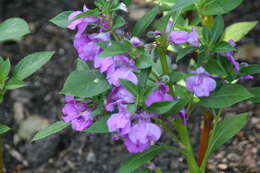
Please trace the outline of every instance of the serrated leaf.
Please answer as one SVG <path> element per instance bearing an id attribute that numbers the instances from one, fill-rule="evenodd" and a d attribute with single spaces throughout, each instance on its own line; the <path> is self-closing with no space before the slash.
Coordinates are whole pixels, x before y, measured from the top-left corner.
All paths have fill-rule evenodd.
<path id="1" fill-rule="evenodd" d="M 21 19 L 22 18 L 18 18 L 14 17 L 16 18 L 10 18 L 1 23 L 0 24 L 0 41 L 13 40 L 18 39 L 23 36 L 29 33 L 30 33 L 29 27 L 25 20 Z"/>
<path id="2" fill-rule="evenodd" d="M 65 11 L 61 13 L 56 16 L 49 21 L 56 25 L 62 28 L 67 28 L 68 26 L 68 16 L 74 11 Z"/>
<path id="3" fill-rule="evenodd" d="M 196 50 L 198 48 L 194 47 L 185 47 L 187 48 L 180 49 L 177 54 L 176 61 L 177 62 L 187 55 Z"/>
<path id="4" fill-rule="evenodd" d="M 159 6 L 157 6 L 155 7 L 148 12 L 139 20 L 138 21 L 135 25 L 133 31 L 133 35 L 136 36 L 140 36 L 148 27 L 154 20 L 157 15 L 159 11 Z"/>
<path id="5" fill-rule="evenodd" d="M 15 78 L 10 78 L 12 79 L 8 80 L 5 86 L 5 89 L 10 90 L 12 90 L 26 86 L 26 83 Z"/>
<path id="6" fill-rule="evenodd" d="M 119 16 L 116 16 L 114 20 L 113 30 L 114 29 L 116 29 L 121 27 L 125 25 L 126 23 L 126 22 L 123 17 Z"/>
<path id="7" fill-rule="evenodd" d="M 110 89 L 110 87 L 103 75 L 98 71 L 96 70 L 83 70 L 79 71 L 75 71 L 71 73 L 67 79 L 61 92 L 61 93 L 66 94 L 73 96 L 80 97 L 92 97 L 100 94 Z"/>
<path id="8" fill-rule="evenodd" d="M 237 103 L 250 98 L 254 96 L 245 88 L 241 85 L 237 84 L 224 84 L 220 89 L 212 93 L 209 97 L 201 98 L 200 105 L 211 108 L 223 108 L 231 106 Z"/>
<path id="9" fill-rule="evenodd" d="M 98 55 L 98 58 L 101 58 L 108 57 L 124 53 L 128 52 L 130 49 L 127 45 L 122 42 L 117 42 L 113 41 L 111 46 L 109 46 L 105 47 L 103 51 Z"/>
<path id="10" fill-rule="evenodd" d="M 108 133 L 109 131 L 107 125 L 107 121 L 110 116 L 111 115 L 105 115 L 107 116 L 103 116 L 98 120 L 94 123 L 88 128 L 85 130 L 84 131 L 84 132 L 99 133 Z"/>
<path id="11" fill-rule="evenodd" d="M 215 19 L 214 23 L 211 30 L 211 43 L 217 42 L 222 34 L 224 30 L 224 21 L 222 16 L 217 16 Z"/>
<path id="12" fill-rule="evenodd" d="M 199 0 L 177 0 L 174 5 L 172 9 L 172 11 L 177 11 L 189 6 L 190 5 L 191 5 L 197 2 Z"/>
<path id="13" fill-rule="evenodd" d="M 253 64 L 251 65 L 242 67 L 240 70 L 240 75 L 244 76 L 245 75 L 259 74 L 260 72 L 260 65 L 258 64 Z"/>
<path id="14" fill-rule="evenodd" d="M 94 16 L 99 16 L 100 15 L 100 11 L 97 9 L 89 9 L 88 11 L 80 13 L 80 14 L 75 17 L 73 17 L 75 18 L 71 20 L 74 21 L 81 18 L 85 17 Z"/>
<path id="15" fill-rule="evenodd" d="M 242 38 L 251 30 L 257 25 L 258 21 L 252 21 L 250 22 L 241 22 L 233 24 L 229 26 L 225 29 L 224 35 L 224 39 L 225 41 L 232 40 L 236 42 L 237 42 Z"/>
<path id="16" fill-rule="evenodd" d="M 153 103 L 149 108 L 148 106 L 147 110 L 153 113 L 160 114 L 166 114 L 164 113 L 170 112 L 170 111 L 177 103 L 177 101 L 161 101 L 163 102 L 159 102 Z"/>
<path id="17" fill-rule="evenodd" d="M 77 61 L 76 70 L 80 71 L 81 70 L 90 70 L 90 68 L 87 63 L 87 62 L 80 59 L 77 59 Z"/>
<path id="18" fill-rule="evenodd" d="M 119 173 L 131 173 L 141 166 L 143 165 L 154 158 L 155 156 L 161 152 L 161 150 L 167 149 L 171 147 L 167 146 L 154 146 L 150 148 L 151 149 L 145 151 L 141 153 L 135 154 L 131 156 L 125 161 L 122 164 L 120 170 L 119 168 Z"/>
<path id="19" fill-rule="evenodd" d="M 220 42 L 219 43 L 215 45 L 214 50 L 214 51 L 219 53 L 224 52 L 234 51 L 237 49 L 235 48 L 231 45 L 231 44 L 227 42 L 222 41 Z"/>
<path id="20" fill-rule="evenodd" d="M 4 84 L 6 80 L 8 77 L 8 75 L 10 71 L 11 65 L 9 59 L 6 60 L 1 62 L 0 65 L 0 88 L 1 90 L 4 86 Z"/>
<path id="21" fill-rule="evenodd" d="M 212 152 L 218 148 L 237 133 L 245 126 L 247 119 L 247 113 L 243 113 L 243 114 L 234 115 L 226 118 L 223 120 L 217 123 L 216 127 L 212 133 L 208 146 L 207 153 L 208 155 L 212 154 Z"/>
<path id="22" fill-rule="evenodd" d="M 232 10 L 239 6 L 242 2 L 244 0 L 212 0 L 210 1 L 205 1 L 205 5 L 200 9 L 203 15 L 207 16 L 214 15 L 218 15 L 227 13 Z"/>
<path id="23" fill-rule="evenodd" d="M 173 83 L 175 83 L 181 80 L 185 80 L 189 75 L 190 77 L 190 74 L 188 74 L 181 72 L 180 72 L 175 71 L 171 73 L 170 76 L 170 81 Z"/>
<path id="24" fill-rule="evenodd" d="M 16 65 L 13 73 L 13 77 L 17 79 L 22 81 L 23 80 L 31 75 L 39 69 L 49 61 L 54 54 L 56 52 L 52 51 L 41 51 L 43 52 L 39 52 L 31 54 L 25 57 Z"/>
<path id="25" fill-rule="evenodd" d="M 253 96 L 250 100 L 256 103 L 260 103 L 260 87 L 255 87 L 251 88 L 247 88 L 250 93 L 253 94 L 254 98 Z"/>
<path id="26" fill-rule="evenodd" d="M 120 82 L 123 87 L 135 96 L 137 97 L 139 93 L 138 90 L 138 88 L 135 84 L 128 80 L 122 79 L 120 79 Z"/>
<path id="27" fill-rule="evenodd" d="M 51 135 L 60 131 L 69 126 L 70 126 L 70 123 L 67 123 L 63 121 L 57 121 L 46 128 L 40 131 L 33 137 L 32 141 L 36 141 L 42 139 Z"/>
<path id="28" fill-rule="evenodd" d="M 0 124 L 0 135 L 5 133 L 9 131 L 11 129 L 7 126 L 2 124 Z"/>

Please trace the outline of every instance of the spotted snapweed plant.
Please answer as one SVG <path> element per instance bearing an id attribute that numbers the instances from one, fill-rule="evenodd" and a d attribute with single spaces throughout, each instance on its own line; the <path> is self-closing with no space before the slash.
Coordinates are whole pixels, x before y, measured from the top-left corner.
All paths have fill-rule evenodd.
<path id="1" fill-rule="evenodd" d="M 69 126 L 76 131 L 90 133 L 111 133 L 112 140 L 122 140 L 127 151 L 134 154 L 120 166 L 119 173 L 144 172 L 163 172 L 160 168 L 150 165 L 146 170 L 143 165 L 149 164 L 160 151 L 173 149 L 183 154 L 187 161 L 189 173 L 205 173 L 208 158 L 214 151 L 237 133 L 246 123 L 247 113 L 235 115 L 224 118 L 220 115 L 224 109 L 242 101 L 250 100 L 254 102 L 260 102 L 260 87 L 248 88 L 241 85 L 241 81 L 254 79 L 253 75 L 260 72 L 260 64 L 251 65 L 244 62 L 238 62 L 234 56 L 236 49 L 236 43 L 252 29 L 257 23 L 257 21 L 241 22 L 225 27 L 222 15 L 236 8 L 242 1 L 224 0 L 157 0 L 154 8 L 147 12 L 132 28 L 120 14 L 128 15 L 128 6 L 131 5 L 131 0 L 125 0 L 121 2 L 117 0 L 95 0 L 96 9 L 89 9 L 85 6 L 80 11 L 65 11 L 53 18 L 51 22 L 61 27 L 75 31 L 73 45 L 78 54 L 77 67 L 68 77 L 61 92 L 65 97 L 66 102 L 62 110 L 63 115 L 61 120 L 34 135 L 33 142 L 57 132 Z M 209 117 L 213 126 L 208 132 L 201 128 L 201 135 L 209 133 L 209 138 L 200 141 L 198 158 L 196 158 L 190 140 L 188 127 L 195 109 L 200 109 L 204 118 Z M 163 134 L 170 136 L 176 145 L 172 146 L 159 144 L 158 142 Z M 188 63 L 182 72 L 178 67 L 184 58 Z"/>

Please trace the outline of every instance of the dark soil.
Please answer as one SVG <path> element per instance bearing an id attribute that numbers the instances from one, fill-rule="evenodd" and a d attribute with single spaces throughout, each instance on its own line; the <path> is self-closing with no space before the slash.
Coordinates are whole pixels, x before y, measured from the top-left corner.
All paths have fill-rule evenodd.
<path id="1" fill-rule="evenodd" d="M 29 116 L 36 115 L 51 123 L 60 119 L 61 114 L 60 111 L 64 103 L 63 96 L 58 94 L 63 85 L 64 81 L 68 75 L 74 68 L 74 63 L 77 56 L 72 45 L 73 33 L 59 28 L 48 22 L 49 19 L 53 17 L 61 11 L 81 9 L 83 5 L 84 1 L 59 0 L 0 0 L 0 20 L 16 16 L 21 17 L 30 23 L 32 34 L 25 37 L 18 43 L 11 42 L 0 44 L 0 51 L 2 56 L 10 58 L 13 63 L 17 62 L 26 55 L 37 51 L 46 50 L 56 50 L 55 57 L 43 68 L 29 79 L 29 87 L 17 90 L 6 95 L 4 103 L 0 108 L 0 122 L 11 126 L 12 130 L 4 136 L 5 149 L 4 158 L 7 173 L 108 173 L 115 173 L 121 162 L 129 156 L 121 142 L 114 142 L 109 135 L 94 135 L 82 133 L 77 133 L 69 129 L 38 142 L 32 143 L 19 137 L 18 133 L 21 122 Z M 231 141 L 227 143 L 216 152 L 209 162 L 209 172 L 216 173 L 222 172 L 233 173 L 255 173 L 260 172 L 259 143 L 260 120 L 259 116 L 260 112 L 260 107 L 249 102 L 245 102 L 227 110 L 225 115 L 243 112 L 249 112 L 250 116 L 246 127 Z M 225 19 L 229 23 L 240 21 L 253 20 L 259 20 L 260 16 L 260 1 L 251 0 L 247 0 L 236 10 L 229 14 L 225 15 Z M 159 155 L 159 157 L 154 162 L 161 167 L 165 173 L 175 172 L 178 173 L 188 172 L 184 160 L 177 151 L 169 151 Z M 240 43 L 254 43 L 260 46 L 260 24 Z M 195 144 L 197 140 L 199 128 L 199 116 L 194 115 L 190 120 L 195 126 L 191 127 Z M 246 83 L 249 86 L 259 86 L 260 78 L 258 75 L 256 79 Z M 161 142 L 171 144 L 171 140 L 164 136 Z M 93 1 L 86 1 L 85 4 L 92 6 Z M 254 59 L 252 63 L 259 63 L 260 60 Z"/>

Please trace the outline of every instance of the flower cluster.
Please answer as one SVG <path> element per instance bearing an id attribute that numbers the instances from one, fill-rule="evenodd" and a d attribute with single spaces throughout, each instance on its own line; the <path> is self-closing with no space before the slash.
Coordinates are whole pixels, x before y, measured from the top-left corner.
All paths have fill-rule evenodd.
<path id="1" fill-rule="evenodd" d="M 68 28 L 73 30 L 77 29 L 74 41 L 74 46 L 78 53 L 80 59 L 87 61 L 93 64 L 93 66 L 106 76 L 108 83 L 113 86 L 106 100 L 105 109 L 109 112 L 113 112 L 107 122 L 108 129 L 113 135 L 113 140 L 123 139 L 125 145 L 129 152 L 135 153 L 137 152 L 141 152 L 149 148 L 154 142 L 158 141 L 161 135 L 161 130 L 159 126 L 152 122 L 152 118 L 159 116 L 155 114 L 144 111 L 140 111 L 137 113 L 131 113 L 127 111 L 127 105 L 136 103 L 136 98 L 131 93 L 121 86 L 120 79 L 126 79 L 137 85 L 138 81 L 135 71 L 137 68 L 133 59 L 129 58 L 127 54 L 122 54 L 103 58 L 99 58 L 98 55 L 102 52 L 102 48 L 96 43 L 98 42 L 111 40 L 110 33 L 105 29 L 109 27 L 109 21 L 106 20 L 105 16 L 97 17 L 85 17 L 74 20 L 76 16 L 82 13 L 81 11 L 75 11 L 69 17 L 69 24 Z M 77 101 L 72 97 L 66 95 L 66 103 L 63 109 L 63 120 L 66 122 L 71 122 L 73 130 L 81 131 L 90 126 L 94 121 L 91 111 L 95 108 L 88 106 L 88 102 Z M 158 88 L 151 93 L 145 101 L 146 106 L 149 106 L 156 102 L 174 100 L 167 92 L 170 89 L 160 82 Z M 88 34 L 84 32 L 89 24 L 98 26 L 101 29 L 96 33 Z M 138 37 L 134 37 L 129 40 L 133 47 L 138 47 L 143 45 L 143 43 Z M 85 6 L 83 12 L 88 10 Z"/>
<path id="2" fill-rule="evenodd" d="M 137 152 L 141 152 L 149 148 L 155 142 L 159 139 L 161 135 L 161 131 L 160 127 L 152 122 L 151 118 L 160 116 L 159 115 L 145 111 L 141 111 L 137 113 L 131 113 L 127 111 L 127 104 L 134 103 L 136 98 L 129 92 L 125 89 L 121 87 L 113 89 L 108 97 L 108 102 L 106 108 L 109 111 L 114 111 L 116 105 L 118 112 L 112 115 L 107 122 L 108 127 L 110 132 L 114 133 L 113 139 L 118 139 L 121 137 L 124 141 L 124 143 L 129 152 L 135 153 Z M 149 95 L 145 101 L 146 106 L 150 106 L 154 103 L 164 101 L 170 101 L 174 98 L 167 93 L 169 88 L 163 84 L 160 83 L 158 88 L 149 94 Z"/>

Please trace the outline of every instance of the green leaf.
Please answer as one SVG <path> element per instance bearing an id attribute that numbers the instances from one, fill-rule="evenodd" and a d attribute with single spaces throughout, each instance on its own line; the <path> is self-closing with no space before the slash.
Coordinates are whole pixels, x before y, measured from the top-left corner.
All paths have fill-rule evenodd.
<path id="1" fill-rule="evenodd" d="M 218 41 L 224 30 L 224 21 L 222 16 L 217 16 L 214 21 L 214 23 L 211 30 L 211 42 L 213 43 L 217 41 Z"/>
<path id="2" fill-rule="evenodd" d="M 236 42 L 237 42 L 242 38 L 251 30 L 257 25 L 258 21 L 252 21 L 250 22 L 241 22 L 233 24 L 229 26 L 225 29 L 224 35 L 224 39 L 225 41 L 232 40 Z"/>
<path id="3" fill-rule="evenodd" d="M 181 80 L 184 80 L 189 76 L 191 75 L 181 72 L 179 72 L 175 71 L 171 73 L 170 76 L 170 81 L 173 83 L 175 83 Z"/>
<path id="4" fill-rule="evenodd" d="M 169 111 L 173 109 L 172 108 L 176 105 L 177 101 L 161 101 L 163 102 L 158 102 L 154 103 L 149 107 L 147 109 L 148 111 L 158 114 L 164 114 L 168 112 L 171 112 Z"/>
<path id="5" fill-rule="evenodd" d="M 140 36 L 147 28 L 154 20 L 157 15 L 159 11 L 159 6 L 157 6 L 155 7 L 145 14 L 135 25 L 133 31 L 133 36 Z"/>
<path id="6" fill-rule="evenodd" d="M 4 61 L 3 57 L 0 56 L 0 62 L 1 64 L 3 60 Z"/>
<path id="7" fill-rule="evenodd" d="M 132 0 L 123 0 L 123 1 L 126 5 L 127 6 L 131 5 L 132 4 Z"/>
<path id="8" fill-rule="evenodd" d="M 87 63 L 87 62 L 80 59 L 77 59 L 77 61 L 76 70 L 80 71 L 81 70 L 90 70 L 90 68 Z"/>
<path id="9" fill-rule="evenodd" d="M 98 58 L 101 58 L 108 57 L 124 53 L 128 52 L 130 49 L 127 45 L 122 42 L 117 42 L 113 41 L 111 46 L 109 46 L 105 47 L 103 51 L 102 50 L 101 54 L 98 55 Z"/>
<path id="10" fill-rule="evenodd" d="M 248 90 L 241 85 L 237 84 L 224 84 L 220 89 L 212 93 L 209 97 L 201 98 L 200 105 L 211 108 L 223 108 L 231 106 L 234 104 L 250 98 L 254 96 L 253 95 L 247 91 Z"/>
<path id="11" fill-rule="evenodd" d="M 116 16 L 114 20 L 113 30 L 114 29 L 116 29 L 121 27 L 125 25 L 126 23 L 126 22 L 123 17 L 119 16 Z"/>
<path id="12" fill-rule="evenodd" d="M 209 1 L 205 1 L 205 2 L 204 6 L 200 9 L 202 14 L 206 16 L 213 15 L 218 15 L 227 13 L 232 10 L 239 6 L 242 2 L 244 0 L 213 0 Z"/>
<path id="13" fill-rule="evenodd" d="M 192 96 L 191 94 L 186 96 L 179 98 L 181 99 L 176 100 L 177 103 L 170 109 L 172 110 L 169 110 L 167 116 L 171 116 L 176 114 L 179 113 L 191 100 Z"/>
<path id="14" fill-rule="evenodd" d="M 63 121 L 57 121 L 46 128 L 40 131 L 33 137 L 32 141 L 36 141 L 44 138 L 49 136 L 62 130 L 70 125 L 70 123 L 67 123 Z"/>
<path id="15" fill-rule="evenodd" d="M 250 99 L 252 101 L 256 103 L 260 103 L 260 87 L 254 87 L 252 88 L 248 88 L 248 90 L 252 95 L 253 93 L 254 97 Z"/>
<path id="16" fill-rule="evenodd" d="M 153 62 L 152 61 L 152 56 L 146 53 L 143 53 L 141 57 L 136 60 L 136 66 L 140 69 L 145 69 L 151 67 Z"/>
<path id="17" fill-rule="evenodd" d="M 139 95 L 138 88 L 135 84 L 128 80 L 122 79 L 120 79 L 120 82 L 123 87 L 135 96 L 138 96 Z"/>
<path id="18" fill-rule="evenodd" d="M 176 11 L 181 10 L 186 7 L 188 7 L 188 6 L 193 4 L 197 2 L 199 0 L 177 0 L 172 9 L 172 11 Z"/>
<path id="19" fill-rule="evenodd" d="M 127 104 L 127 112 L 135 114 L 133 113 L 136 113 L 137 108 L 137 104 Z"/>
<path id="20" fill-rule="evenodd" d="M 185 47 L 187 48 L 180 49 L 178 52 L 178 54 L 176 58 L 176 62 L 177 62 L 187 55 L 196 50 L 198 48 L 194 47 Z"/>
<path id="21" fill-rule="evenodd" d="M 98 120 L 90 126 L 90 127 L 85 130 L 84 131 L 84 132 L 99 133 L 108 133 L 109 131 L 107 125 L 107 120 L 109 119 L 110 115 L 106 115 L 108 116 L 103 116 Z"/>
<path id="22" fill-rule="evenodd" d="M 81 18 L 85 17 L 94 16 L 99 16 L 100 15 L 100 11 L 97 9 L 89 9 L 88 11 L 81 13 L 72 19 L 72 21 L 74 21 Z"/>
<path id="23" fill-rule="evenodd" d="M 220 53 L 221 52 L 225 52 L 234 51 L 237 49 L 235 48 L 231 45 L 231 44 L 227 42 L 222 41 L 220 42 L 214 47 L 214 51 Z"/>
<path id="24" fill-rule="evenodd" d="M 240 70 L 240 74 L 243 76 L 246 75 L 259 74 L 260 72 L 260 65 L 258 64 L 253 64 L 251 65 L 242 67 Z"/>
<path id="25" fill-rule="evenodd" d="M 218 58 L 217 60 L 212 58 L 211 58 L 204 67 L 208 73 L 209 72 L 211 74 L 219 76 L 226 76 L 227 74 L 227 72 L 226 72 L 224 67 L 222 66 L 221 61 L 220 62 Z"/>
<path id="26" fill-rule="evenodd" d="M 26 83 L 15 78 L 11 78 L 6 84 L 5 89 L 12 90 L 26 86 Z"/>
<path id="27" fill-rule="evenodd" d="M 135 154 L 131 156 L 125 161 L 122 164 L 120 170 L 119 168 L 119 173 L 131 173 L 141 166 L 143 165 L 154 158 L 157 154 L 159 154 L 162 150 L 170 148 L 169 146 L 154 146 L 147 150 L 141 153 Z"/>
<path id="28" fill-rule="evenodd" d="M 61 13 L 56 16 L 49 21 L 56 25 L 62 28 L 67 28 L 68 26 L 68 16 L 74 11 L 65 11 Z"/>
<path id="29" fill-rule="evenodd" d="M 216 127 L 213 131 L 208 145 L 207 154 L 208 155 L 212 154 L 212 152 L 218 148 L 227 141 L 231 138 L 237 133 L 245 126 L 247 119 L 247 113 L 243 113 L 243 114 L 234 115 L 226 118 L 223 120 L 217 123 Z"/>
<path id="30" fill-rule="evenodd" d="M 49 61 L 54 54 L 56 52 L 52 51 L 41 51 L 43 52 L 39 52 L 31 54 L 25 57 L 16 65 L 14 70 L 13 77 L 19 80 L 22 80 L 28 77 L 39 69 Z"/>
<path id="31" fill-rule="evenodd" d="M 11 65 L 9 59 L 6 60 L 1 62 L 0 65 L 0 88 L 1 90 L 4 86 L 6 80 L 7 80 L 9 72 L 10 72 Z"/>
<path id="32" fill-rule="evenodd" d="M 0 135 L 5 133 L 9 131 L 10 129 L 8 126 L 0 124 Z"/>
<path id="33" fill-rule="evenodd" d="M 143 95 L 145 91 L 146 85 L 147 87 L 147 82 L 149 78 L 149 76 L 151 72 L 152 68 L 144 68 L 146 69 L 141 69 L 139 74 L 138 77 L 138 85 L 139 91 L 141 94 L 139 95 Z"/>
<path id="34" fill-rule="evenodd" d="M 63 94 L 67 94 L 72 96 L 81 97 L 92 97 L 100 94 L 110 89 L 110 87 L 103 75 L 98 71 L 96 70 L 84 70 L 80 71 L 75 71 L 71 73 L 67 79 L 61 92 Z"/>
<path id="35" fill-rule="evenodd" d="M 131 173 L 151 173 L 151 170 L 147 169 L 142 169 L 144 170 L 137 170 Z"/>
<path id="36" fill-rule="evenodd" d="M 13 40 L 18 39 L 23 36 L 29 33 L 30 33 L 29 27 L 25 20 L 21 19 L 22 18 L 18 18 L 14 17 L 16 18 L 10 18 L 1 23 L 0 24 L 0 41 Z"/>

